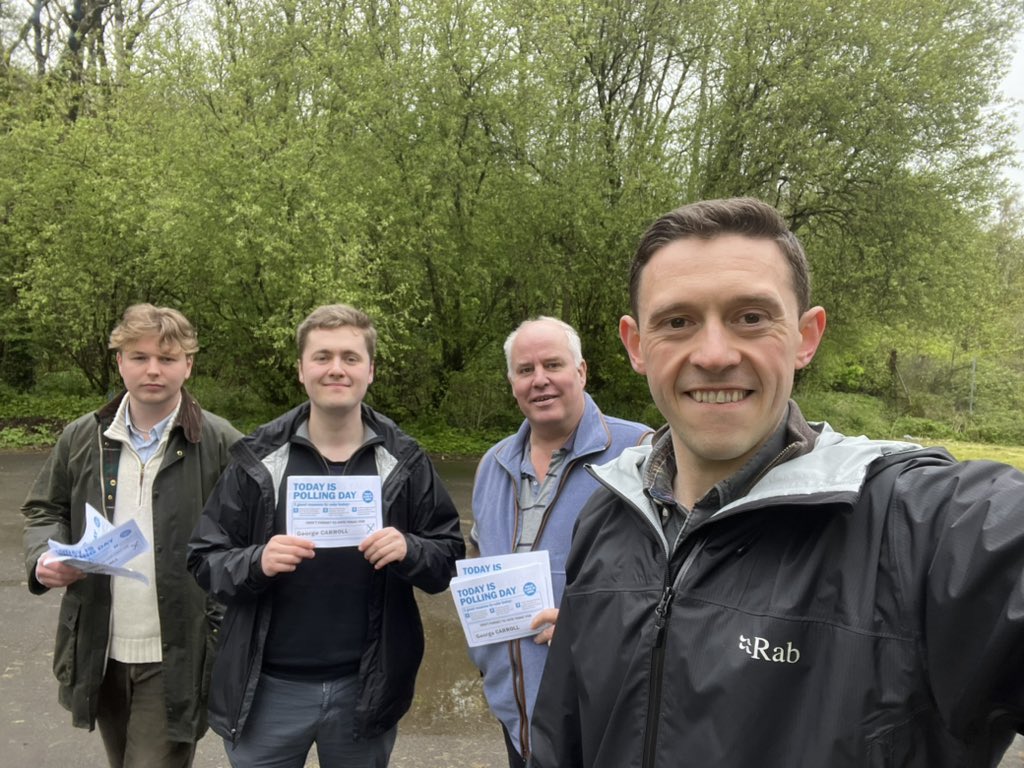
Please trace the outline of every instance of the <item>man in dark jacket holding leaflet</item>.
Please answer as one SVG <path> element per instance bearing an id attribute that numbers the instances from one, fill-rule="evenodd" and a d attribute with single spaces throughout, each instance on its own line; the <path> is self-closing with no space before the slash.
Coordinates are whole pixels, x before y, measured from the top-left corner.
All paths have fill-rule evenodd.
<path id="1" fill-rule="evenodd" d="M 620 334 L 635 370 L 646 376 L 655 403 L 668 423 L 649 446 L 630 449 L 593 472 L 602 486 L 580 514 L 567 564 L 567 585 L 534 714 L 530 765 L 536 768 L 821 767 L 829 768 L 994 766 L 1024 722 L 1024 474 L 995 462 L 955 462 L 945 450 L 841 436 L 824 423 L 808 424 L 790 398 L 795 371 L 810 364 L 825 329 L 825 310 L 810 305 L 810 282 L 804 250 L 773 207 L 741 197 L 687 205 L 660 218 L 643 235 L 630 269 L 631 314 L 620 320 Z"/>
<path id="2" fill-rule="evenodd" d="M 423 649 L 423 631 L 412 587 L 435 593 L 445 590 L 465 549 L 455 508 L 425 452 L 391 421 L 362 403 L 373 376 L 376 333 L 369 316 L 346 305 L 333 305 L 317 308 L 297 329 L 298 373 L 310 400 L 259 429 L 236 445 L 232 461 L 211 497 L 189 545 L 188 566 L 200 584 L 227 607 L 210 693 L 210 725 L 223 738 L 231 764 L 248 768 L 265 765 L 302 767 L 314 742 L 322 766 L 386 766 L 394 743 L 398 719 L 408 710 Z M 289 476 L 329 478 L 345 475 L 380 478 L 383 525 L 355 546 L 318 547 L 315 541 L 286 533 Z"/>

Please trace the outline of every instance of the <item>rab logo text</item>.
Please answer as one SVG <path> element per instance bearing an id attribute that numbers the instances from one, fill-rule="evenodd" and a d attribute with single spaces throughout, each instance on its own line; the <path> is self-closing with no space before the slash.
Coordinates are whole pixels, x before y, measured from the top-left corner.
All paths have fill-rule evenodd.
<path id="1" fill-rule="evenodd" d="M 793 646 L 792 642 L 787 641 L 785 647 L 780 646 L 772 647 L 767 639 L 759 637 L 746 637 L 741 635 L 739 639 L 739 648 L 753 658 L 766 661 L 794 664 L 800 660 L 800 651 Z"/>

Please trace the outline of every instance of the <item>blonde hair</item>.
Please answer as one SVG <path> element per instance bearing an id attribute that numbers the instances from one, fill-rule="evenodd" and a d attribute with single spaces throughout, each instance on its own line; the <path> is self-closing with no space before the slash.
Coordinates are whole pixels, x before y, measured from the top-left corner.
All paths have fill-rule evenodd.
<path id="1" fill-rule="evenodd" d="M 199 348 L 196 331 L 186 317 L 178 310 L 166 307 L 157 307 L 148 303 L 134 304 L 126 309 L 119 324 L 112 331 L 109 340 L 109 349 L 120 351 L 127 345 L 149 335 L 156 335 L 162 348 L 180 347 L 187 356 L 193 356 Z"/>

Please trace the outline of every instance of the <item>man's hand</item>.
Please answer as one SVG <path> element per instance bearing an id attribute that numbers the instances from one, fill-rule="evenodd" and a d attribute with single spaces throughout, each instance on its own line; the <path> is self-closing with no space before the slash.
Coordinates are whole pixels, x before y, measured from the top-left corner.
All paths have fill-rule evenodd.
<path id="1" fill-rule="evenodd" d="M 559 611 L 557 608 L 547 608 L 536 614 L 531 622 L 531 629 L 537 629 L 546 624 L 549 625 L 534 637 L 534 642 L 538 644 L 546 643 L 550 645 L 555 630 L 555 626 Z"/>
<path id="2" fill-rule="evenodd" d="M 404 559 L 407 553 L 407 547 L 405 536 L 399 531 L 393 527 L 387 527 L 373 533 L 361 542 L 358 546 L 359 551 L 363 552 L 366 559 L 378 570 L 392 562 L 398 562 Z"/>
<path id="3" fill-rule="evenodd" d="M 294 572 L 301 561 L 315 556 L 315 544 L 310 540 L 288 535 L 275 535 L 267 543 L 262 552 L 260 565 L 265 575 L 271 577 L 281 573 Z"/>
<path id="4" fill-rule="evenodd" d="M 87 574 L 81 570 L 56 559 L 50 552 L 44 552 L 37 561 L 35 572 L 36 579 L 44 586 L 51 589 L 65 587 L 72 583 L 85 578 Z"/>

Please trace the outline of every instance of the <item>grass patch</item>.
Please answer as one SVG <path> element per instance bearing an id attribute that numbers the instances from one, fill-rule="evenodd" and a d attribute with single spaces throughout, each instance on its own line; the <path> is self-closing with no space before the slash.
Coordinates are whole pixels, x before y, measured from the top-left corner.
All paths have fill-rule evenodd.
<path id="1" fill-rule="evenodd" d="M 959 441 L 939 441 L 921 440 L 921 444 L 944 447 L 959 461 L 977 460 L 982 459 L 995 461 L 1008 464 L 1024 471 L 1024 446 L 1012 446 L 988 444 Z"/>

